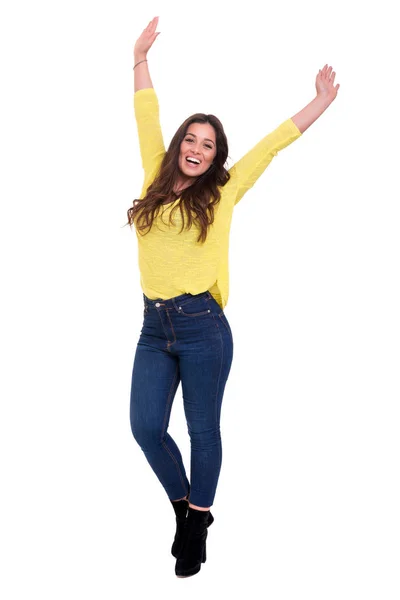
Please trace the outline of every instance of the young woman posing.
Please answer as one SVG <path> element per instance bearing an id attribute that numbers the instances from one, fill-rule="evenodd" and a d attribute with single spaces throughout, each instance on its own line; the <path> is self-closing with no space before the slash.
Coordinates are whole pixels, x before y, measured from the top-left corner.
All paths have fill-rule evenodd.
<path id="1" fill-rule="evenodd" d="M 172 503 L 176 518 L 176 532 L 171 552 L 176 559 L 175 572 L 178 577 L 194 576 L 206 560 L 207 529 L 214 519 L 210 511 L 215 496 L 222 460 L 220 425 L 221 404 L 233 357 L 233 342 L 231 328 L 224 312 L 229 292 L 228 265 L 229 232 L 234 207 L 254 184 L 277 153 L 297 139 L 326 109 L 336 97 L 339 85 L 334 86 L 335 72 L 326 64 L 316 77 L 316 96 L 305 108 L 267 135 L 228 171 L 224 168 L 228 155 L 228 144 L 222 124 L 215 116 L 198 113 L 186 119 L 178 129 L 166 152 L 160 127 L 158 102 L 149 73 L 147 54 L 157 36 L 158 17 L 154 17 L 137 40 L 134 49 L 134 104 L 144 176 L 141 196 L 128 211 L 128 223 L 136 228 L 144 306 L 144 322 L 136 350 L 132 375 L 130 414 L 132 433 Z M 191 448 L 190 483 L 178 447 L 167 431 L 173 400 L 180 381 Z"/>

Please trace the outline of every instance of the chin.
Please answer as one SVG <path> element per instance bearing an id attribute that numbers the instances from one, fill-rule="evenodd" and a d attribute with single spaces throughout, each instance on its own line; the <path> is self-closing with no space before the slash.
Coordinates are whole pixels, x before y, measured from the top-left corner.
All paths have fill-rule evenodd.
<path id="1" fill-rule="evenodd" d="M 204 173 L 208 170 L 208 166 L 205 170 L 203 167 L 202 169 L 195 173 L 192 170 L 180 167 L 181 172 L 186 176 L 194 178 L 198 177 Z"/>
<path id="2" fill-rule="evenodd" d="M 201 173 L 197 173 L 195 174 L 192 172 L 188 172 L 186 169 L 180 168 L 180 172 L 185 176 L 187 177 L 194 178 L 198 177 Z"/>

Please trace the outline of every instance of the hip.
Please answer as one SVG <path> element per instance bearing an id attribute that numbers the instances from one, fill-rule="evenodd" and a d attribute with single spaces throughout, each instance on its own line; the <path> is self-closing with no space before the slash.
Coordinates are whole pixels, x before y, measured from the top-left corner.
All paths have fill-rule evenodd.
<path id="1" fill-rule="evenodd" d="M 143 315 L 143 327 L 141 333 L 142 342 L 152 339 L 167 340 L 169 349 L 173 346 L 177 347 L 187 345 L 191 343 L 195 346 L 211 344 L 221 344 L 228 348 L 233 346 L 233 333 L 229 322 L 225 313 L 209 291 L 205 291 L 196 295 L 184 294 L 168 299 L 159 299 L 151 300 L 143 293 L 144 310 Z"/>

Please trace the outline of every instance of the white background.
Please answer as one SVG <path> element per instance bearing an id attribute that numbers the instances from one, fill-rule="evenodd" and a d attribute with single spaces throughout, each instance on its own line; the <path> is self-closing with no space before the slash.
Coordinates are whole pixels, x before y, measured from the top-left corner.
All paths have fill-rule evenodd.
<path id="1" fill-rule="evenodd" d="M 1 349 L 1 596 L 5 599 L 95 599 L 256 597 L 274 600 L 399 599 L 399 391 L 399 258 L 398 47 L 394 3 L 291 1 L 271 2 L 143 2 L 74 0 L 69 2 L 7 2 L 1 8 Z M 197 111 L 215 113 L 225 125 L 232 165 L 261 138 L 314 99 L 316 73 L 328 62 L 341 86 L 336 100 L 300 139 L 282 151 L 236 207 L 231 230 L 229 302 L 226 311 L 234 336 L 234 358 L 222 408 L 223 463 L 207 545 L 208 559 L 197 576 L 184 580 L 175 578 L 171 546 L 176 524 L 170 502 L 130 432 L 129 401 L 132 364 L 143 317 L 135 232 L 125 225 L 127 210 L 141 191 L 142 174 L 133 108 L 133 46 L 142 29 L 158 14 L 160 35 L 148 55 L 151 76 L 158 95 L 166 145 L 184 118 Z M 169 427 L 189 470 L 189 443 L 179 386 Z"/>

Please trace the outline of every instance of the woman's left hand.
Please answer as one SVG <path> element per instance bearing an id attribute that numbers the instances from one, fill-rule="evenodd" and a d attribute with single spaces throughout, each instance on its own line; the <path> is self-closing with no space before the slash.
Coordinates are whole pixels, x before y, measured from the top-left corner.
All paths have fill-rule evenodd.
<path id="1" fill-rule="evenodd" d="M 316 78 L 316 87 L 317 95 L 328 99 L 332 101 L 336 98 L 337 93 L 340 87 L 340 83 L 334 86 L 334 82 L 336 73 L 332 71 L 332 67 L 326 64 L 319 72 Z"/>

